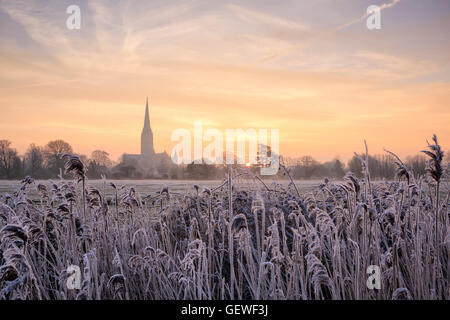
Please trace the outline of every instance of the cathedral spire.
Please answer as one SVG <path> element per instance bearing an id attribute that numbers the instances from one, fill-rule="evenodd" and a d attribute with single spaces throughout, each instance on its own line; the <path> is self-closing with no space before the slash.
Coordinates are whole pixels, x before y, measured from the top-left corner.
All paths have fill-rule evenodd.
<path id="1" fill-rule="evenodd" d="M 144 126 L 141 137 L 141 154 L 145 156 L 151 156 L 155 153 L 153 145 L 153 135 L 150 124 L 149 111 L 148 102 L 148 98 L 147 96 L 146 103 L 146 108 L 145 113 Z"/>
<path id="2" fill-rule="evenodd" d="M 147 96 L 146 103 L 145 117 L 144 122 L 144 129 L 150 129 L 150 125 L 149 112 L 148 102 L 148 98 Z"/>

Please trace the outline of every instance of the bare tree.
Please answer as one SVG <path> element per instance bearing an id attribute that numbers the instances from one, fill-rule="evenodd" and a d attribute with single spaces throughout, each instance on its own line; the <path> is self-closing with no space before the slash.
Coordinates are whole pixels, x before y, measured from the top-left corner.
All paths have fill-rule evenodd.
<path id="1" fill-rule="evenodd" d="M 4 172 L 4 175 L 6 179 L 11 179 L 12 177 L 13 169 L 17 162 L 18 157 L 16 149 L 11 148 L 11 142 L 7 140 L 0 140 L 0 170 Z"/>
<path id="2" fill-rule="evenodd" d="M 363 175 L 361 162 L 356 155 L 354 155 L 349 162 L 348 165 L 349 170 L 355 174 L 358 178 L 361 178 Z"/>
<path id="3" fill-rule="evenodd" d="M 53 174 L 58 174 L 60 168 L 64 168 L 64 161 L 60 158 L 64 154 L 73 154 L 73 150 L 69 143 L 62 140 L 56 140 L 48 142 L 44 149 L 44 155 L 46 166 L 51 170 Z"/>
<path id="4" fill-rule="evenodd" d="M 96 150 L 92 152 L 91 157 L 91 161 L 95 162 L 95 164 L 99 166 L 110 167 L 112 166 L 112 162 L 109 157 L 109 153 L 105 151 L 101 150 Z"/>
<path id="5" fill-rule="evenodd" d="M 426 171 L 426 164 L 427 160 L 425 156 L 420 154 L 412 156 L 410 156 L 406 157 L 406 164 L 414 173 L 417 177 L 425 175 Z"/>
<path id="6" fill-rule="evenodd" d="M 312 175 L 316 169 L 318 162 L 315 160 L 310 156 L 304 156 L 300 158 L 300 164 L 303 168 L 304 176 L 306 179 L 310 179 Z"/>
<path id="7" fill-rule="evenodd" d="M 338 159 L 336 159 L 333 164 L 333 176 L 339 179 L 342 179 L 345 174 L 344 166 L 342 162 Z"/>
<path id="8" fill-rule="evenodd" d="M 41 147 L 37 146 L 33 143 L 32 142 L 26 152 L 25 157 L 26 168 L 30 176 L 35 177 L 36 177 L 41 173 L 43 169 L 44 159 L 43 151 Z"/>

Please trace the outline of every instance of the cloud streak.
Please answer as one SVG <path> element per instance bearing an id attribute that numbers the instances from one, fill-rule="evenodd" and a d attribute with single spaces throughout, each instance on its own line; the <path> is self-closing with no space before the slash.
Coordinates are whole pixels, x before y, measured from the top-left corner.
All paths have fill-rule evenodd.
<path id="1" fill-rule="evenodd" d="M 11 20 L 6 28 L 6 21 L 0 21 L 0 36 L 7 44 L 0 50 L 0 138 L 10 138 L 21 151 L 32 141 L 41 144 L 58 137 L 68 140 L 81 152 L 88 153 L 97 147 L 102 147 L 116 157 L 122 152 L 135 153 L 138 149 L 138 139 L 145 96 L 149 94 L 157 151 L 168 150 L 171 130 L 199 120 L 216 125 L 219 129 L 251 126 L 282 127 L 283 153 L 293 155 L 299 151 L 326 158 L 328 153 L 351 154 L 360 144 L 361 137 L 379 139 L 396 135 L 409 141 L 407 123 L 421 122 L 424 126 L 412 135 L 416 138 L 427 136 L 435 129 L 443 141 L 449 136 L 448 121 L 449 84 L 434 75 L 449 64 L 448 57 L 437 52 L 449 52 L 441 40 L 440 47 L 423 45 L 431 38 L 415 34 L 407 51 L 398 41 L 406 36 L 393 28 L 389 37 L 377 37 L 377 47 L 372 46 L 373 39 L 344 29 L 336 30 L 336 15 L 333 8 L 316 4 L 317 21 L 330 18 L 332 25 L 294 17 L 295 13 L 304 10 L 307 2 L 277 4 L 261 3 L 257 8 L 244 1 L 238 5 L 216 1 L 169 2 L 156 0 L 151 2 L 137 1 L 116 1 L 114 6 L 105 1 L 82 2 L 82 30 L 73 33 L 65 28 L 66 13 L 63 1 L 51 1 L 43 8 L 40 1 L 2 1 L 0 8 Z M 434 24 L 431 16 L 427 21 L 412 21 L 415 28 L 426 28 Z M 438 121 L 432 120 L 430 110 L 440 115 Z M 399 3 L 394 1 L 383 6 L 383 10 Z M 347 17 L 357 16 L 354 11 L 345 13 Z M 408 148 L 416 150 L 411 143 Z M 19 39 L 24 32 L 27 36 Z"/>

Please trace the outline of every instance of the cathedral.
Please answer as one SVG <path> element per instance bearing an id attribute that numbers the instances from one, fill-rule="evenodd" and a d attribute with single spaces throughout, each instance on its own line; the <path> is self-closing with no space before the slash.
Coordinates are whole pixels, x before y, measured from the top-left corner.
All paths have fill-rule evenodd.
<path id="1" fill-rule="evenodd" d="M 144 124 L 141 136 L 141 154 L 124 154 L 123 159 L 124 164 L 135 166 L 136 168 L 143 177 L 164 177 L 173 164 L 169 156 L 165 151 L 162 153 L 155 153 L 153 134 L 150 124 L 149 110 L 148 103 L 148 99 L 147 97 L 145 113 Z"/>

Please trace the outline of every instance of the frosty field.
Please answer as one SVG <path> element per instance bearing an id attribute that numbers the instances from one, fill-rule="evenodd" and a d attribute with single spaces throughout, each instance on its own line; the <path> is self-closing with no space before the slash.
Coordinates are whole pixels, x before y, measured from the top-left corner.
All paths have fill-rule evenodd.
<path id="1" fill-rule="evenodd" d="M 248 175 L 248 171 L 229 167 L 227 177 L 222 181 L 195 182 L 191 181 L 87 181 L 84 166 L 77 156 L 68 158 L 65 167 L 67 173 L 73 173 L 77 181 L 38 181 L 28 178 L 20 182 L 2 182 L 0 193 L 0 299 L 77 299 L 81 300 L 126 299 L 187 300 L 246 299 L 258 300 L 363 299 L 448 299 L 449 201 L 448 178 L 441 165 L 442 154 L 437 143 L 430 148 L 429 176 L 416 177 L 398 158 L 397 181 L 372 182 L 368 168 L 368 157 L 361 157 L 365 170 L 363 179 L 359 179 L 349 171 L 342 181 L 310 181 L 306 183 L 269 182 Z M 377 270 L 377 281 L 370 278 L 373 270 Z M 286 175 L 290 177 L 289 170 L 283 166 Z"/>
<path id="2" fill-rule="evenodd" d="M 202 189 L 206 187 L 213 188 L 221 185 L 224 181 L 220 180 L 202 180 L 198 181 L 190 180 L 108 180 L 89 180 L 88 184 L 100 190 L 109 198 L 114 195 L 114 190 L 110 184 L 113 183 L 119 187 L 121 186 L 134 187 L 137 193 L 144 197 L 153 193 L 161 191 L 162 188 L 166 186 L 172 191 L 182 193 L 195 191 L 194 185 L 198 185 Z M 21 184 L 19 180 L 12 181 L 0 180 L 0 194 L 9 193 L 13 193 Z M 298 188 L 303 191 L 308 191 L 319 186 L 322 181 L 320 180 L 299 180 L 295 182 Z M 283 185 L 287 185 L 289 182 L 285 180 L 272 180 L 274 179 L 265 181 L 268 185 L 275 183 Z M 28 194 L 32 199 L 36 199 L 37 195 L 37 191 L 31 189 Z M 51 185 L 50 181 L 46 180 L 38 181 L 37 179 L 36 184 Z M 254 186 L 254 181 L 242 181 L 242 183 L 249 187 Z M 59 182 L 61 181 L 55 180 L 53 182 Z"/>

